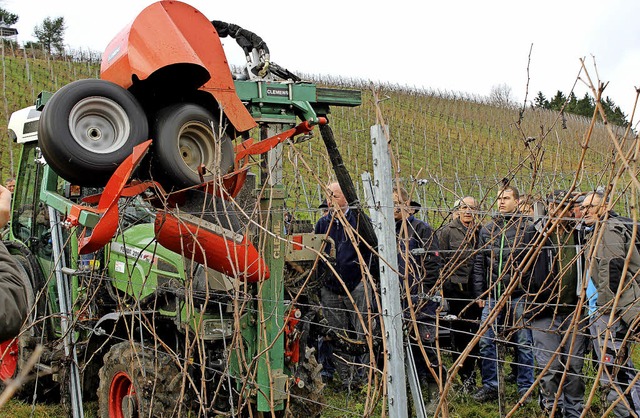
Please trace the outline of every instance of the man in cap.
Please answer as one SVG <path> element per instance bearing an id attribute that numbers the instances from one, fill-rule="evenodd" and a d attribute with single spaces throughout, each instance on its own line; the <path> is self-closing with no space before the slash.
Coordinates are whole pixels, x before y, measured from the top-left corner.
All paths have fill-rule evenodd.
<path id="1" fill-rule="evenodd" d="M 398 259 L 398 269 L 404 308 L 406 318 L 415 319 L 419 322 L 420 336 L 424 342 L 431 342 L 436 336 L 427 324 L 436 313 L 436 307 L 433 302 L 421 297 L 430 293 L 438 280 L 441 264 L 438 241 L 432 227 L 426 222 L 414 217 L 414 211 L 406 188 L 393 188 L 395 230 L 397 239 Z M 419 377 L 422 381 L 426 381 L 429 376 L 427 364 L 418 345 L 412 345 L 416 359 L 416 366 Z M 437 363 L 437 356 L 433 356 L 428 360 L 433 364 Z M 429 349 L 426 354 L 431 354 Z"/>
<path id="2" fill-rule="evenodd" d="M 541 231 L 542 239 L 533 274 L 523 276 L 530 279 L 528 286 L 529 300 L 535 359 L 541 369 L 547 369 L 540 378 L 539 395 L 539 403 L 546 416 L 580 417 L 583 411 L 583 402 L 585 387 L 582 371 L 587 340 L 587 329 L 583 309 L 576 310 L 582 289 L 583 268 L 584 264 L 581 233 L 575 229 L 575 222 L 571 212 L 573 197 L 563 190 L 556 190 L 547 196 L 548 218 Z"/>

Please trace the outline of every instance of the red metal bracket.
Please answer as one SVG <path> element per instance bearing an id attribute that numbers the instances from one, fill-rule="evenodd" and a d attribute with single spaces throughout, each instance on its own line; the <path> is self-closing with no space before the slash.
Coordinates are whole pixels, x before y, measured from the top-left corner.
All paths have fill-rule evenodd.
<path id="1" fill-rule="evenodd" d="M 71 209 L 69 218 L 73 218 L 78 219 L 78 215 L 81 211 L 86 210 L 96 213 L 103 215 L 87 237 L 87 228 L 85 227 L 82 232 L 78 242 L 78 250 L 79 254 L 86 254 L 94 252 L 106 245 L 113 237 L 117 230 L 119 217 L 118 204 L 119 198 L 123 196 L 123 192 L 126 188 L 128 196 L 134 196 L 136 191 L 140 194 L 143 190 L 141 185 L 136 185 L 129 188 L 125 187 L 135 169 L 147 153 L 152 141 L 148 140 L 133 148 L 132 154 L 125 159 L 117 168 L 109 180 L 102 193 L 100 194 L 97 208 L 93 208 L 74 205 Z M 72 223 L 74 219 L 69 219 Z"/>
<path id="2" fill-rule="evenodd" d="M 294 136 L 310 132 L 316 124 L 323 125 L 327 123 L 327 119 L 323 117 L 319 117 L 317 123 L 308 121 L 304 121 L 293 128 L 271 137 L 256 143 L 253 143 L 244 149 L 237 152 L 235 160 L 237 162 L 250 155 L 256 155 L 265 153 L 286 140 Z"/>

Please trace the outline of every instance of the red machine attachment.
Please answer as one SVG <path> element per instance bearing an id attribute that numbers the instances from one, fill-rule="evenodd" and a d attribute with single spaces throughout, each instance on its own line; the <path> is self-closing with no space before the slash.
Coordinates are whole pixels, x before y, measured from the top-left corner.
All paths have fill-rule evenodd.
<path id="1" fill-rule="evenodd" d="M 146 154 L 152 141 L 148 140 L 134 147 L 132 154 L 121 163 L 112 175 L 99 198 L 98 207 L 94 208 L 83 206 L 73 205 L 67 218 L 67 222 L 72 225 L 77 225 L 79 217 L 81 211 L 86 210 L 103 215 L 93 229 L 91 235 L 87 236 L 87 228 L 84 229 L 79 239 L 78 250 L 79 254 L 86 254 L 94 252 L 105 246 L 112 238 L 116 233 L 119 222 L 118 200 L 122 195 L 132 173 L 139 164 Z"/>
<path id="2" fill-rule="evenodd" d="M 160 208 L 156 216 L 155 225 L 156 238 L 161 245 L 220 272 L 252 282 L 268 279 L 270 274 L 267 266 L 255 247 L 246 236 L 231 228 L 185 213 L 175 212 Z M 101 194 L 84 199 L 84 203 L 97 204 L 97 208 L 76 205 L 72 206 L 66 222 L 77 226 L 81 211 L 85 210 L 103 215 L 88 236 L 86 227 L 79 238 L 78 254 L 86 254 L 94 252 L 106 245 L 116 233 L 119 219 L 118 200 L 122 197 L 130 197 L 139 194 L 153 186 L 161 195 L 161 202 L 169 202 L 173 205 L 188 198 L 183 191 L 170 196 L 166 195 L 162 187 L 154 182 L 128 183 L 133 172 L 147 153 L 151 144 L 151 139 L 133 148 L 133 153 L 122 162 L 115 171 Z M 291 129 L 259 142 L 254 143 L 252 139 L 245 141 L 236 148 L 236 170 L 223 178 L 224 192 L 219 190 L 215 182 L 204 183 L 198 187 L 202 192 L 225 199 L 236 196 L 240 190 L 246 177 L 249 156 L 263 154 L 289 138 L 310 132 L 315 124 L 324 124 L 328 121 L 324 118 L 319 118 L 317 123 L 305 121 Z"/>
<path id="3" fill-rule="evenodd" d="M 181 253 L 187 258 L 191 258 L 198 262 L 232 277 L 236 277 L 250 282 L 254 282 L 268 279 L 270 274 L 266 264 L 246 235 L 241 234 L 194 216 L 186 214 L 177 215 L 167 211 L 161 211 L 156 215 L 155 228 L 156 238 L 161 245 L 177 253 Z"/>
<path id="4" fill-rule="evenodd" d="M 195 216 L 184 213 L 177 215 L 171 211 L 160 209 L 157 214 L 155 224 L 156 239 L 162 246 L 230 276 L 253 282 L 269 278 L 269 271 L 264 261 L 247 236 Z M 128 184 L 131 175 L 147 152 L 151 143 L 151 139 L 133 148 L 133 153 L 123 161 L 113 174 L 102 193 L 84 199 L 84 203 L 97 204 L 96 208 L 87 206 L 73 205 L 66 221 L 71 225 L 78 225 L 81 211 L 89 211 L 101 214 L 101 218 L 88 236 L 86 227 L 79 238 L 78 254 L 86 254 L 94 252 L 103 247 L 112 239 L 117 230 L 119 218 L 118 201 L 121 197 L 135 196 L 152 187 L 161 195 L 159 201 L 166 202 L 175 202 L 185 198 L 184 192 L 171 196 L 166 195 L 160 185 L 154 182 L 134 183 Z"/>

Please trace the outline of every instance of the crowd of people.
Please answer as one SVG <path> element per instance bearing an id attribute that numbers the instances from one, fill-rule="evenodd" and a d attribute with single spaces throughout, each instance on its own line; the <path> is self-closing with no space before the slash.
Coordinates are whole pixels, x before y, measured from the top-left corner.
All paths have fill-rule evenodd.
<path id="1" fill-rule="evenodd" d="M 640 416 L 640 379 L 632 361 L 628 337 L 635 332 L 640 311 L 640 257 L 629 221 L 611 210 L 606 194 L 599 190 L 583 193 L 555 190 L 537 204 L 523 197 L 515 186 L 506 185 L 497 192 L 495 204 L 498 214 L 485 221 L 480 203 L 473 196 L 465 196 L 454 203 L 451 220 L 435 230 L 416 214 L 417 205 L 403 188 L 394 189 L 395 220 L 398 248 L 398 274 L 408 341 L 412 342 L 419 380 L 427 384 L 435 378 L 442 362 L 431 345 L 438 330 L 413 325 L 429 323 L 444 307 L 437 296 L 443 297 L 450 320 L 451 354 L 449 373 L 461 390 L 478 402 L 497 402 L 500 392 L 500 368 L 507 361 L 499 356 L 500 346 L 513 350 L 511 363 L 512 379 L 522 405 L 537 397 L 541 410 L 550 417 L 580 417 L 585 410 L 585 358 L 590 351 L 596 366 L 600 390 L 607 399 L 606 408 L 617 417 Z M 337 182 L 328 186 L 327 209 L 317 223 L 315 233 L 328 235 L 335 248 L 335 258 L 318 264 L 323 283 L 321 302 L 330 327 L 350 332 L 358 339 L 370 338 L 379 308 L 374 304 L 376 283 L 363 267 L 373 260 L 376 254 L 358 239 L 358 225 Z M 331 350 L 332 343 L 324 338 L 319 348 L 326 380 L 334 378 L 334 366 L 341 384 L 362 378 L 370 358 L 351 358 Z"/>
<path id="2" fill-rule="evenodd" d="M 418 216 L 420 207 L 402 187 L 393 189 L 395 231 L 397 239 L 397 266 L 406 333 L 411 344 L 419 381 L 436 391 L 443 387 L 431 384 L 437 378 L 456 377 L 461 390 L 478 402 L 498 401 L 501 383 L 500 368 L 507 361 L 499 355 L 500 344 L 513 349 L 511 372 L 521 404 L 537 397 L 541 410 L 550 417 L 581 417 L 585 408 L 585 359 L 591 351 L 606 409 L 618 417 L 640 416 L 640 377 L 631 358 L 630 340 L 640 321 L 640 257 L 634 234 L 640 234 L 640 228 L 630 226 L 630 220 L 613 213 L 606 194 L 600 191 L 581 193 L 556 190 L 543 199 L 544 213 L 534 214 L 535 203 L 521 197 L 517 187 L 506 185 L 496 193 L 497 214 L 485 222 L 480 202 L 470 195 L 455 202 L 450 221 L 436 229 Z M 375 338 L 380 325 L 376 275 L 370 272 L 376 266 L 375 249 L 359 237 L 361 217 L 351 210 L 338 182 L 327 185 L 328 195 L 314 232 L 328 237 L 323 251 L 333 256 L 322 258 L 317 271 L 322 284 L 320 297 L 325 324 L 336 331 L 328 335 L 348 334 L 357 341 Z M 332 381 L 337 374 L 338 389 L 351 390 L 365 383 L 373 360 L 368 349 L 357 355 L 323 334 L 317 343 L 325 381 Z M 16 335 L 25 317 L 27 302 L 21 268 L 0 242 L 0 258 L 5 267 L 0 275 L 0 307 L 0 342 Z M 434 341 L 439 331 L 432 321 L 444 307 L 445 300 L 451 339 L 451 365 L 443 375 L 442 357 L 435 352 Z M 12 182 L 0 188 L 0 228 L 9 222 Z"/>

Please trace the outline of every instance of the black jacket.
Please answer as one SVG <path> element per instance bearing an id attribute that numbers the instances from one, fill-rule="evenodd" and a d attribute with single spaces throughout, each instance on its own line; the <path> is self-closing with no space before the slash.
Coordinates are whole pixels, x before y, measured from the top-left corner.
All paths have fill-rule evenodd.
<path id="1" fill-rule="evenodd" d="M 14 257 L 10 255 L 4 244 L 0 242 L 0 342 L 8 340 L 18 335 L 29 310 L 26 290 L 25 287 L 29 282 L 23 269 Z"/>
<path id="2" fill-rule="evenodd" d="M 536 317 L 549 317 L 559 314 L 566 314 L 574 311 L 582 288 L 582 279 L 584 274 L 585 260 L 583 249 L 584 245 L 584 235 L 581 231 L 574 229 L 567 235 L 559 236 L 557 230 L 544 240 L 536 258 L 532 275 L 524 275 L 523 280 L 523 285 L 528 291 L 531 304 L 530 313 Z"/>
<path id="3" fill-rule="evenodd" d="M 420 292 L 427 292 L 433 288 L 438 279 L 441 266 L 441 260 L 439 249 L 438 239 L 430 225 L 423 221 L 418 219 L 411 215 L 407 219 L 405 232 L 402 221 L 396 221 L 396 234 L 398 242 L 398 270 L 401 277 L 406 275 L 413 294 Z"/>
<path id="4" fill-rule="evenodd" d="M 508 216 L 497 216 L 480 230 L 478 244 L 478 252 L 474 260 L 473 283 L 473 291 L 474 297 L 479 297 L 488 289 L 493 289 L 492 297 L 498 299 L 514 278 L 520 281 L 521 275 L 518 269 L 528 250 L 529 243 L 534 238 L 535 228 L 528 218 L 516 214 Z M 524 288 L 520 285 L 514 289 L 512 296 L 519 296 L 524 294 Z"/>
<path id="5" fill-rule="evenodd" d="M 335 244 L 335 259 L 334 268 L 350 292 L 362 281 L 362 267 L 359 261 L 357 251 L 360 250 L 363 258 L 371 268 L 372 254 L 364 245 L 354 246 L 346 232 L 345 228 L 337 217 L 333 218 L 331 213 L 320 218 L 315 227 L 315 234 L 325 234 L 329 231 L 328 236 L 332 238 Z M 345 294 L 344 289 L 339 280 L 335 277 L 333 273 L 324 263 L 320 263 L 318 268 L 325 287 L 335 293 L 340 294 Z M 345 216 L 351 227 L 357 230 L 357 218 L 354 211 L 349 210 Z M 332 249 L 330 244 L 325 245 L 325 252 L 330 253 Z"/>

